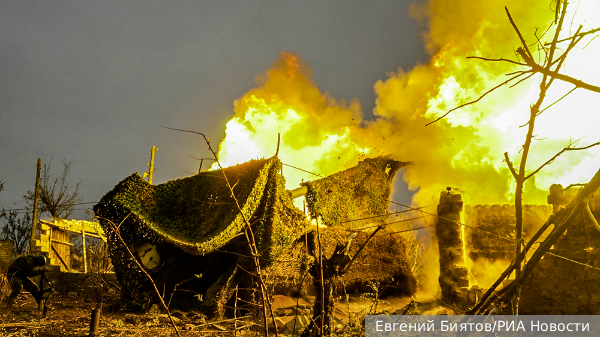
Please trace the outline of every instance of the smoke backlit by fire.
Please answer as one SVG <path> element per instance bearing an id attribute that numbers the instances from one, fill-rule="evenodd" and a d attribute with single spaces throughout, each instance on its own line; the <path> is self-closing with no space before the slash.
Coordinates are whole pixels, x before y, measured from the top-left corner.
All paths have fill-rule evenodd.
<path id="1" fill-rule="evenodd" d="M 529 44 L 535 42 L 534 31 L 540 36 L 555 17 L 549 1 L 489 1 L 481 2 L 432 0 L 425 4 L 412 6 L 413 17 L 429 22 L 424 42 L 432 56 L 429 64 L 416 66 L 408 72 L 401 69 L 373 85 L 377 95 L 374 120 L 364 120 L 360 103 L 354 99 L 349 102 L 338 100 L 320 91 L 312 80 L 310 67 L 296 55 L 284 52 L 264 76 L 257 78 L 258 85 L 235 102 L 235 116 L 227 123 L 226 137 L 220 145 L 219 158 L 224 166 L 259 157 L 270 157 L 276 153 L 277 133 L 281 133 L 280 158 L 284 163 L 324 175 L 328 175 L 355 165 L 361 159 L 383 155 L 412 163 L 403 176 L 412 190 L 418 190 L 413 199 L 413 204 L 426 205 L 438 204 L 439 192 L 447 186 L 460 187 L 467 203 L 507 203 L 511 198 L 513 180 L 502 155 L 506 150 L 513 161 L 517 161 L 526 130 L 522 125 L 527 121 L 530 105 L 537 99 L 539 78 L 534 77 L 514 88 L 503 87 L 475 104 L 453 112 L 448 117 L 428 126 L 424 125 L 454 107 L 474 99 L 507 78 L 504 74 L 517 70 L 516 66 L 502 62 L 489 62 L 465 58 L 469 56 L 515 59 L 514 49 L 521 44 L 506 16 L 506 5 Z M 539 116 L 528 168 L 534 170 L 566 145 L 570 139 L 580 139 L 580 147 L 598 141 L 600 121 L 597 104 L 600 95 L 580 89 Z M 586 182 L 600 166 L 599 148 L 564 155 L 536 176 L 537 189 L 531 182 L 525 192 L 525 203 L 545 203 L 546 192 L 550 184 Z M 573 50 L 563 69 L 568 75 L 600 85 L 600 68 L 595 64 L 600 57 L 600 43 L 593 41 L 583 49 Z M 598 1 L 583 1 L 570 4 L 570 18 L 576 12 L 577 21 L 569 19 L 562 37 L 568 37 L 583 23 L 583 31 L 600 26 Z M 312 174 L 284 167 L 289 189 L 297 187 L 301 179 L 316 179 Z M 543 106 L 547 106 L 572 89 L 572 85 L 556 81 Z M 551 28 L 544 37 L 548 41 L 554 32 Z"/>

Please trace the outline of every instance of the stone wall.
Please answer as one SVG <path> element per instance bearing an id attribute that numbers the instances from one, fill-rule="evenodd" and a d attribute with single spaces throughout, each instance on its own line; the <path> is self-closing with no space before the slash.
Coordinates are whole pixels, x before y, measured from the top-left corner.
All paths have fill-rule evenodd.
<path id="1" fill-rule="evenodd" d="M 438 217 L 435 229 L 439 247 L 439 255 L 440 271 L 439 282 L 442 293 L 442 298 L 445 302 L 460 305 L 465 304 L 468 294 L 469 285 L 468 274 L 468 269 L 466 268 L 463 247 L 463 232 L 460 224 L 461 220 L 460 214 L 464 206 L 460 195 L 449 190 L 441 193 L 440 197 L 440 201 L 437 208 L 438 213 Z"/>
<path id="2" fill-rule="evenodd" d="M 519 313 L 528 314 L 564 315 L 569 314 L 600 314 L 600 232 L 587 217 L 582 214 L 577 218 L 575 223 L 544 257 L 539 263 L 523 285 Z M 481 260 L 493 263 L 503 262 L 507 266 L 515 256 L 515 243 L 500 238 L 515 238 L 515 224 L 514 205 L 478 205 L 476 206 L 465 206 L 465 244 L 468 257 L 473 261 L 472 270 L 475 275 L 487 272 L 476 269 L 482 266 Z M 524 236 L 526 242 L 541 227 L 552 213 L 552 205 L 525 205 L 523 214 L 524 222 Z M 502 270 L 492 272 L 488 270 L 491 278 L 497 278 Z M 597 220 L 600 220 L 600 207 L 593 212 Z M 600 196 L 597 196 L 592 204 L 600 205 Z M 481 229 L 487 233 L 469 227 Z M 537 241 L 543 241 L 544 236 Z"/>
<path id="3" fill-rule="evenodd" d="M 520 314 L 571 315 L 595 315 L 600 314 L 600 231 L 596 228 L 587 215 L 581 214 L 576 220 L 572 227 L 559 239 L 549 253 L 544 256 L 525 283 L 521 292 L 521 304 Z M 600 221 L 600 209 L 593 212 L 596 219 Z M 600 196 L 596 196 L 595 205 L 600 205 Z"/>
<path id="4" fill-rule="evenodd" d="M 506 238 L 514 239 L 516 231 L 515 209 L 513 205 L 479 205 L 471 206 L 467 205 L 465 208 L 465 235 L 467 251 L 467 255 L 473 262 L 483 258 L 493 262 L 503 260 L 509 263 L 514 259 L 515 253 L 515 242 L 506 240 Z M 523 205 L 523 234 L 525 241 L 532 237 L 545 222 L 552 213 L 552 206 L 548 205 Z"/>

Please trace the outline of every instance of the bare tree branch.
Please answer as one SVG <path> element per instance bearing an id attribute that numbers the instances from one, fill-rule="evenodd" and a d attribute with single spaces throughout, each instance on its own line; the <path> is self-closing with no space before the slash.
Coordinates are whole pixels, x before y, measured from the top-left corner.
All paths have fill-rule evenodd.
<path id="1" fill-rule="evenodd" d="M 564 95 L 554 102 L 549 105 L 545 108 L 538 112 L 536 116 L 538 116 L 545 111 L 554 105 L 559 102 L 566 97 L 571 93 L 577 89 L 579 87 L 575 87 L 572 89 Z"/>
<path id="2" fill-rule="evenodd" d="M 523 37 L 518 28 L 513 20 L 507 7 L 505 5 L 505 10 L 511 24 L 517 33 L 526 53 L 526 55 L 524 58 L 527 62 L 527 59 L 533 60 L 533 57 Z"/>
<path id="3" fill-rule="evenodd" d="M 570 37 L 562 39 L 557 41 L 558 43 L 573 39 L 573 38 L 577 38 L 584 37 L 591 34 L 598 32 L 600 32 L 600 28 L 596 28 L 589 31 L 584 32 L 580 33 L 577 33 Z M 546 45 L 550 45 L 552 43 L 550 42 L 548 43 L 544 44 Z"/>
<path id="4" fill-rule="evenodd" d="M 509 152 L 505 152 L 504 154 L 505 160 L 510 171 L 515 179 L 517 179 L 518 175 L 512 163 L 509 158 L 508 153 Z"/>
<path id="5" fill-rule="evenodd" d="M 528 64 L 515 61 L 508 59 L 501 58 L 495 59 L 482 57 L 474 56 L 468 56 L 467 59 L 478 59 L 486 61 L 499 62 L 506 62 L 514 64 L 524 66 L 528 66 L 526 65 Z"/>
<path id="6" fill-rule="evenodd" d="M 510 85 L 509 88 L 512 88 L 518 85 L 524 81 L 528 79 L 534 75 L 536 73 L 530 73 L 528 76 L 520 80 L 514 84 Z"/>
<path id="7" fill-rule="evenodd" d="M 118 227 L 110 219 L 97 217 L 99 219 L 105 220 L 111 227 L 111 228 L 128 252 L 132 259 L 136 264 L 142 273 L 148 278 L 154 289 L 158 297 L 163 308 L 167 313 L 170 320 L 171 324 L 175 330 L 177 335 L 181 337 L 181 335 L 172 317 L 168 307 L 164 301 L 164 299 L 152 278 L 138 260 L 130 249 L 129 246 L 122 237 L 119 230 L 120 225 L 128 218 L 131 212 L 124 217 Z"/>
<path id="8" fill-rule="evenodd" d="M 278 331 L 275 322 L 275 317 L 271 306 L 269 302 L 269 295 L 262 277 L 259 258 L 260 254 L 257 249 L 253 232 L 251 228 L 251 225 L 243 212 L 238 200 L 235 195 L 232 187 L 220 162 L 216 153 L 211 146 L 208 137 L 203 133 L 190 130 L 179 129 L 162 126 L 161 127 L 172 130 L 177 131 L 197 134 L 203 137 L 210 151 L 213 155 L 215 161 L 221 170 L 224 178 L 236 205 L 245 225 L 244 232 L 253 259 L 260 288 L 261 288 L 261 293 L 263 305 L 263 312 L 265 336 L 268 336 L 267 311 L 266 313 L 267 307 L 270 311 L 270 313 L 275 329 L 275 335 L 278 337 Z"/>
<path id="9" fill-rule="evenodd" d="M 541 73 L 550 77 L 558 79 L 572 84 L 577 87 L 589 90 L 595 92 L 600 93 L 600 87 L 582 81 L 569 76 L 558 73 L 554 71 L 548 70 L 536 64 L 529 65 L 533 71 Z"/>
<path id="10" fill-rule="evenodd" d="M 44 164 L 40 179 L 39 201 L 41 202 L 40 207 L 41 211 L 49 213 L 54 218 L 67 218 L 73 214 L 75 204 L 81 201 L 82 197 L 79 191 L 83 181 L 79 181 L 73 186 L 70 185 L 68 179 L 73 161 L 69 161 L 63 160 L 63 173 L 52 181 L 51 174 L 51 164 L 52 158 L 47 164 Z M 23 197 L 28 203 L 28 207 L 33 207 L 35 196 L 35 191 L 29 190 Z"/>
<path id="11" fill-rule="evenodd" d="M 582 39 L 583 38 L 579 38 L 573 37 L 567 48 L 563 54 L 557 58 L 552 62 L 552 66 L 556 63 L 560 63 L 559 64 L 555 70 L 555 71 L 559 71 L 558 70 L 566 58 L 568 54 Z M 582 26 L 580 25 L 577 31 L 578 33 L 582 28 Z"/>
<path id="12" fill-rule="evenodd" d="M 538 172 L 544 167 L 551 163 L 557 158 L 565 152 L 570 151 L 578 151 L 588 149 L 595 146 L 600 145 L 600 142 L 597 142 L 584 147 L 570 147 L 574 144 L 572 143 L 571 142 L 568 146 L 564 148 L 543 164 L 537 169 L 525 177 L 525 181 L 526 180 L 537 173 Z"/>
<path id="13" fill-rule="evenodd" d="M 466 103 L 452 109 L 448 111 L 443 115 L 433 121 L 432 121 L 428 123 L 424 125 L 427 126 L 436 122 L 444 118 L 453 111 L 457 110 L 461 108 L 478 102 L 487 95 L 500 87 L 521 76 L 529 72 L 530 71 L 524 71 L 516 75 L 505 81 L 494 87 L 483 94 L 477 99 Z"/>

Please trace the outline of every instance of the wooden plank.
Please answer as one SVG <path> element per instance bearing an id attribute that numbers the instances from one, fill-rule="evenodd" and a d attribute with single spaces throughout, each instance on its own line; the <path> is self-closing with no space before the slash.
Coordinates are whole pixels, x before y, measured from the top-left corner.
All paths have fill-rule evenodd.
<path id="1" fill-rule="evenodd" d="M 81 233 L 82 237 L 83 255 L 84 272 L 87 273 L 87 266 L 86 247 L 86 243 L 84 226 L 82 223 Z"/>
<path id="2" fill-rule="evenodd" d="M 60 261 L 62 263 L 61 270 L 65 268 L 70 269 L 70 250 L 69 233 L 60 229 L 57 227 L 53 227 L 51 235 L 51 250 L 49 253 L 49 258 Z"/>
<path id="3" fill-rule="evenodd" d="M 55 240 L 53 240 L 50 242 L 59 244 L 63 245 L 74 246 L 72 243 L 59 241 Z"/>
<path id="4" fill-rule="evenodd" d="M 82 229 L 87 233 L 98 234 L 96 235 L 104 236 L 104 233 L 99 223 L 95 222 L 88 221 L 82 220 L 76 220 L 56 219 L 55 224 L 60 229 L 76 233 L 81 233 Z"/>
<path id="5" fill-rule="evenodd" d="M 40 223 L 47 226 L 74 233 L 81 234 L 81 230 L 82 224 L 86 235 L 101 239 L 106 242 L 105 234 L 99 223 L 90 221 L 83 220 L 61 219 L 56 219 L 55 223 L 43 220 L 40 220 Z"/>
<path id="6" fill-rule="evenodd" d="M 41 328 L 51 323 L 52 322 L 43 322 L 39 321 L 41 322 L 27 323 L 4 323 L 0 324 L 0 328 L 6 329 L 13 328 Z"/>
<path id="7" fill-rule="evenodd" d="M 59 253 L 54 246 L 54 245 L 51 244 L 52 250 L 54 251 L 56 258 L 57 256 L 64 267 L 65 267 L 67 271 L 69 271 L 69 267 L 60 255 Z"/>

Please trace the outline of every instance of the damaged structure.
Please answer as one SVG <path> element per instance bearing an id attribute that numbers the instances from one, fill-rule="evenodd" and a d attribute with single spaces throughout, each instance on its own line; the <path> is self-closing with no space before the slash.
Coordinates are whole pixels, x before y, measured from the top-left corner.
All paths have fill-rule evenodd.
<path id="1" fill-rule="evenodd" d="M 436 233 L 439 244 L 440 266 L 440 276 L 439 281 L 444 301 L 455 304 L 463 308 L 470 308 L 480 299 L 485 287 L 478 283 L 478 279 L 498 275 L 511 264 L 515 257 L 515 212 L 514 205 L 475 205 L 463 207 L 460 194 L 449 190 L 441 193 L 436 229 Z M 594 315 L 600 313 L 600 253 L 597 248 L 600 247 L 600 228 L 597 228 L 587 214 L 582 213 L 575 218 L 574 222 L 567 232 L 561 236 L 535 267 L 527 279 L 523 282 L 520 295 L 519 314 L 532 315 Z M 532 237 L 554 213 L 560 212 L 563 205 L 567 204 L 568 199 L 555 200 L 556 192 L 551 189 L 548 199 L 549 205 L 523 205 L 523 228 L 525 242 L 529 241 Z M 600 202 L 600 196 L 596 195 L 591 201 L 591 214 L 596 218 L 600 218 L 600 212 L 592 206 Z M 540 243 L 546 236 L 542 236 L 536 240 Z M 559 275 L 570 275 L 566 279 Z"/>
<path id="2" fill-rule="evenodd" d="M 123 292 L 122 297 L 134 308 L 143 308 L 152 302 L 153 294 L 150 282 L 138 267 L 135 258 L 169 299 L 171 307 L 190 309 L 197 308 L 222 313 L 236 286 L 241 290 L 239 296 L 251 302 L 255 297 L 256 281 L 252 275 L 254 268 L 243 229 L 245 224 L 223 177 L 225 173 L 231 184 L 244 216 L 248 219 L 254 234 L 267 285 L 271 289 L 290 293 L 302 286 L 301 271 L 309 268 L 310 259 L 307 255 L 307 232 L 314 228 L 305 214 L 293 205 L 293 193 L 285 189 L 285 180 L 281 173 L 281 163 L 277 157 L 254 160 L 220 170 L 205 171 L 193 176 L 151 186 L 136 173 L 121 181 L 94 206 L 94 210 L 107 238 L 112 262 Z M 384 158 L 367 159 L 355 167 L 323 179 L 306 183 L 302 190 L 306 196 L 311 219 L 330 227 L 322 234 L 324 254 L 330 254 L 337 241 L 336 237 L 344 238 L 353 232 L 359 232 L 356 242 L 364 241 L 375 228 L 357 228 L 368 223 L 381 222 L 386 214 L 392 179 L 402 163 Z M 416 289 L 416 283 L 407 263 L 405 245 L 401 236 L 391 235 L 373 239 L 374 248 L 367 248 L 357 260 L 374 259 L 366 253 L 371 252 L 378 257 L 388 254 L 381 262 L 371 264 L 378 272 L 370 278 L 396 280 L 396 287 L 411 295 Z M 364 283 L 366 275 L 351 271 L 347 274 L 349 283 Z M 378 216 L 345 225 L 349 221 L 368 217 L 374 214 Z M 393 242 L 396 248 L 385 250 L 381 248 Z M 358 244 L 349 251 L 356 252 Z"/>

